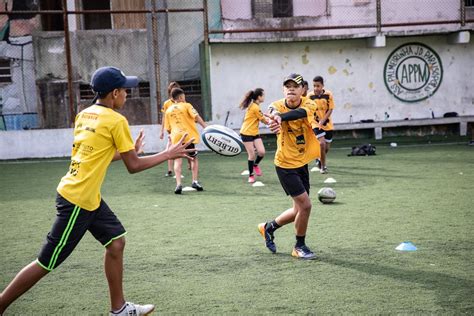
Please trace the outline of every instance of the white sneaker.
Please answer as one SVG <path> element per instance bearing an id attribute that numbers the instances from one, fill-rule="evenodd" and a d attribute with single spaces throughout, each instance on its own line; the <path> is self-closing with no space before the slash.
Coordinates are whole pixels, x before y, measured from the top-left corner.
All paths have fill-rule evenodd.
<path id="1" fill-rule="evenodd" d="M 126 303 L 122 309 L 117 313 L 110 312 L 109 316 L 135 316 L 148 315 L 154 311 L 155 307 L 155 306 L 151 304 L 141 305 L 135 304 L 130 302 L 126 302 Z"/>

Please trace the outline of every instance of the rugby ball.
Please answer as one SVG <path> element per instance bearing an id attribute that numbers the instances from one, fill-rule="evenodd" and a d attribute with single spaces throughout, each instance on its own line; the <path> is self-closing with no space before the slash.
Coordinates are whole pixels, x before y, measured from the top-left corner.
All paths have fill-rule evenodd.
<path id="1" fill-rule="evenodd" d="M 318 198 L 321 203 L 326 204 L 332 203 L 336 198 L 336 193 L 332 188 L 326 187 L 322 187 L 318 192 Z"/>
<path id="2" fill-rule="evenodd" d="M 206 127 L 203 131 L 201 137 L 205 145 L 211 150 L 218 154 L 225 156 L 235 156 L 241 153 L 244 147 L 239 135 L 233 130 L 227 127 L 219 125 L 214 124 Z"/>

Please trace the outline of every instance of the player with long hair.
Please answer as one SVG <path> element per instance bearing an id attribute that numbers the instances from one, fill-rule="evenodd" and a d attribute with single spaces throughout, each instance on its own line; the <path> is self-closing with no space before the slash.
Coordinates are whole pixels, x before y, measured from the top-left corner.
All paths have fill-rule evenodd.
<path id="1" fill-rule="evenodd" d="M 161 109 L 162 115 L 162 122 L 161 126 L 160 139 L 163 139 L 164 137 L 165 123 L 166 125 L 165 118 L 165 113 L 166 111 L 173 102 L 173 100 L 171 96 L 171 93 L 172 89 L 176 88 L 180 88 L 180 86 L 177 82 L 173 81 L 169 83 L 167 90 L 168 95 L 168 99 L 164 102 Z M 166 174 L 164 175 L 167 177 L 171 177 L 173 174 L 173 160 L 168 160 L 167 165 L 168 169 Z M 171 144 L 169 140 L 167 142 L 166 148 L 168 148 Z"/>
<path id="2" fill-rule="evenodd" d="M 264 102 L 265 97 L 263 88 L 255 88 L 257 89 L 248 91 L 245 95 L 239 106 L 241 110 L 245 110 L 246 111 L 243 123 L 240 130 L 241 137 L 248 155 L 248 168 L 249 174 L 248 183 L 255 183 L 255 175 L 259 176 L 263 175 L 259 165 L 265 154 L 265 148 L 259 132 L 259 122 L 268 123 L 260 108 L 260 104 Z"/>

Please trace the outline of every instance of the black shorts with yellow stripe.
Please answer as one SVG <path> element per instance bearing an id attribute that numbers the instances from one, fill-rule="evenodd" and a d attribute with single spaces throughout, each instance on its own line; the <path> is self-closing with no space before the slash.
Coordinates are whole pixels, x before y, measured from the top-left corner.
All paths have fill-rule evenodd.
<path id="1" fill-rule="evenodd" d="M 51 271 L 57 267 L 69 256 L 88 230 L 102 245 L 106 247 L 114 240 L 124 236 L 126 232 L 122 224 L 113 212 L 102 199 L 100 205 L 96 210 L 92 211 L 83 210 L 78 206 L 73 204 L 58 194 L 56 200 L 57 215 L 52 227 L 38 256 L 37 263 L 46 270 Z"/>

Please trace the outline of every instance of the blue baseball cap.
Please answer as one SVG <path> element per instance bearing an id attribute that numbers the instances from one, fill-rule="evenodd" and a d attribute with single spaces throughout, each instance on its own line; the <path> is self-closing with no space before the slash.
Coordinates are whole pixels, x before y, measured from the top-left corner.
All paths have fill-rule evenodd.
<path id="1" fill-rule="evenodd" d="M 303 85 L 304 80 L 302 76 L 298 74 L 293 73 L 285 77 L 283 84 L 284 86 L 288 81 L 292 81 L 294 82 L 298 85 Z"/>
<path id="2" fill-rule="evenodd" d="M 138 77 L 134 76 L 127 76 L 119 69 L 115 67 L 108 66 L 99 68 L 93 73 L 91 80 L 91 86 L 94 92 L 99 93 L 107 93 L 115 89 L 122 88 L 130 88 L 138 86 Z"/>

